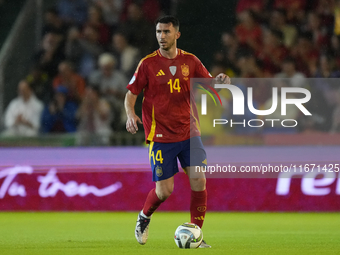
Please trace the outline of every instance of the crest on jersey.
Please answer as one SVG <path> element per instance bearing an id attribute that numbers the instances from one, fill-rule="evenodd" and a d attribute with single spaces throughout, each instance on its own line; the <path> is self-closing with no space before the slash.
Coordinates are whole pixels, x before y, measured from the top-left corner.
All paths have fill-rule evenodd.
<path id="1" fill-rule="evenodd" d="M 183 76 L 188 76 L 189 74 L 189 66 L 185 64 L 184 64 L 180 66 L 182 67 L 181 68 Z"/>
<path id="2" fill-rule="evenodd" d="M 177 68 L 176 66 L 170 66 L 169 68 L 172 75 L 174 76 L 176 74 Z"/>

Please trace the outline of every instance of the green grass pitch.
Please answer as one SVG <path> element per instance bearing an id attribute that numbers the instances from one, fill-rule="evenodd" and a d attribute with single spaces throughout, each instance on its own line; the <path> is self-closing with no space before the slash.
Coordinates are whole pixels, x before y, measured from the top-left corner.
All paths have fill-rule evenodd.
<path id="1" fill-rule="evenodd" d="M 295 254 L 340 254 L 340 214 L 334 213 L 208 213 L 203 230 L 205 240 L 214 247 L 210 249 L 182 250 L 177 247 L 173 239 L 174 232 L 178 225 L 187 221 L 189 217 L 189 213 L 167 213 L 159 212 L 155 213 L 150 224 L 149 239 L 147 244 L 142 246 L 137 243 L 134 236 L 134 230 L 137 213 L 124 212 L 118 213 L 51 213 L 29 212 L 16 213 L 6 212 L 0 214 L 0 255 L 15 254 L 31 254 L 38 255 L 61 254 L 83 255 L 116 254 L 156 254 L 160 255 L 193 254 Z"/>

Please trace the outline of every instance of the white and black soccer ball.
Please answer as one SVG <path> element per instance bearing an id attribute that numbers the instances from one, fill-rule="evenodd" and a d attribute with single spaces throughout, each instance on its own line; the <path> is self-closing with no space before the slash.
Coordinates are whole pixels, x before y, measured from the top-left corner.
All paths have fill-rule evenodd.
<path id="1" fill-rule="evenodd" d="M 177 228 L 175 232 L 174 239 L 176 244 L 179 248 L 188 249 L 194 249 L 199 247 L 203 239 L 203 233 L 200 227 L 197 225 L 193 223 L 184 223 Z"/>

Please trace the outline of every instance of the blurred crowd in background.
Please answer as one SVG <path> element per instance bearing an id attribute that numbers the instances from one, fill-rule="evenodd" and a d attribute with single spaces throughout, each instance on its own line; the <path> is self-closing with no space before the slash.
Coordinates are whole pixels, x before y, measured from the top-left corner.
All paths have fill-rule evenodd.
<path id="1" fill-rule="evenodd" d="M 78 145 L 87 144 L 109 144 L 111 135 L 116 131 L 125 131 L 125 117 L 123 103 L 127 85 L 140 59 L 158 48 L 154 30 L 154 22 L 159 16 L 167 14 L 176 14 L 175 1 L 167 0 L 59 0 L 56 5 L 45 12 L 40 49 L 32 58 L 31 72 L 18 84 L 18 97 L 12 100 L 5 112 L 5 130 L 2 136 L 34 136 L 40 133 L 65 133 L 78 132 Z M 221 31 L 221 46 L 212 57 L 212 64 L 210 68 L 213 77 L 222 71 L 231 77 L 246 78 L 287 78 L 281 86 L 303 87 L 311 90 L 313 97 L 306 106 L 313 113 L 313 118 L 304 118 L 299 111 L 292 110 L 290 118 L 298 118 L 301 124 L 294 132 L 313 130 L 328 132 L 340 132 L 340 90 L 336 83 L 308 82 L 306 78 L 340 78 L 340 1 L 330 0 L 268 0 L 239 0 L 236 8 L 237 22 L 232 31 Z M 254 105 L 258 109 L 268 109 L 271 105 L 272 86 L 259 82 L 258 89 L 254 91 Z M 231 103 L 231 98 L 226 94 L 226 109 L 221 114 L 226 117 L 231 117 L 228 107 Z M 247 83 L 239 83 L 239 87 L 246 92 Z M 234 130 L 240 133 L 255 132 L 248 129 Z M 268 117 L 282 118 L 277 112 Z M 250 119 L 257 116 L 248 115 Z"/>
<path id="2" fill-rule="evenodd" d="M 326 80 L 321 78 L 340 78 L 340 0 L 275 0 L 271 1 L 255 0 L 239 0 L 236 8 L 237 22 L 232 31 L 223 31 L 221 38 L 221 47 L 214 55 L 214 63 L 211 70 L 213 76 L 222 71 L 231 77 L 246 78 L 277 78 L 270 82 L 255 80 L 249 81 L 239 85 L 246 94 L 246 86 L 254 86 L 253 104 L 258 109 L 269 109 L 272 104 L 272 87 L 300 87 L 309 89 L 312 95 L 311 100 L 304 105 L 312 113 L 312 117 L 306 117 L 295 107 L 286 111 L 288 116 L 281 116 L 280 107 L 272 114 L 265 118 L 286 119 L 292 119 L 299 120 L 298 128 L 290 129 L 279 127 L 275 129 L 261 129 L 260 132 L 292 132 L 311 131 L 336 132 L 340 131 L 340 88 L 335 79 Z M 239 133 L 259 132 L 255 129 L 236 128 Z M 253 119 L 259 116 L 248 114 L 247 119 Z"/>
<path id="3" fill-rule="evenodd" d="M 141 58 L 157 48 L 157 43 L 155 39 L 154 22 L 159 16 L 171 13 L 172 1 L 146 0 L 147 1 L 118 0 L 58 0 L 56 6 L 45 11 L 43 19 L 42 39 L 39 50 L 33 57 L 31 70 L 27 77 L 18 84 L 18 97 L 12 100 L 5 113 L 5 123 L 6 129 L 1 135 L 6 136 L 32 136 L 42 133 L 57 133 L 78 132 L 78 144 L 108 144 L 110 137 L 114 131 L 125 130 L 125 117 L 123 103 L 128 82 L 131 78 Z"/>

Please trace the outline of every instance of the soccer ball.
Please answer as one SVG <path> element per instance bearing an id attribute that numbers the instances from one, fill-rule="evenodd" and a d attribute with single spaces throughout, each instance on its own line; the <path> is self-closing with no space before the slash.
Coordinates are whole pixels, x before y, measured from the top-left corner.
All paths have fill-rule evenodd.
<path id="1" fill-rule="evenodd" d="M 176 244 L 179 248 L 186 249 L 194 249 L 199 247 L 203 239 L 203 233 L 199 226 L 193 223 L 184 223 L 177 228 L 175 232 L 174 239 Z"/>

